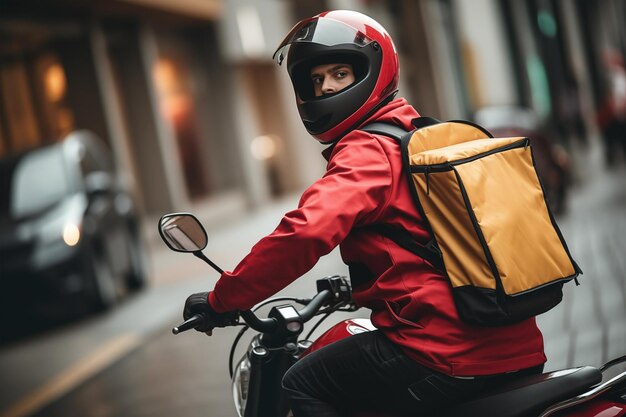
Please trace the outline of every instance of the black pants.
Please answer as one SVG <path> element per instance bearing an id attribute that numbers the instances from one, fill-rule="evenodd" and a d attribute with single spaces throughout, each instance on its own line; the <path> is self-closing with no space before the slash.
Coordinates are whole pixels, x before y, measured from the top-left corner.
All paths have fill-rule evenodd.
<path id="1" fill-rule="evenodd" d="M 410 416 L 428 415 L 432 412 L 474 397 L 481 391 L 500 384 L 511 375 L 474 378 L 455 378 L 434 371 L 418 364 L 404 355 L 401 349 L 386 339 L 380 331 L 373 331 L 352 336 L 329 345 L 305 357 L 294 365 L 283 378 L 283 387 L 286 391 L 295 417 L 324 417 L 345 416 L 360 412 L 381 413 L 385 415 Z M 524 373 L 540 373 L 544 367 L 540 366 Z"/>

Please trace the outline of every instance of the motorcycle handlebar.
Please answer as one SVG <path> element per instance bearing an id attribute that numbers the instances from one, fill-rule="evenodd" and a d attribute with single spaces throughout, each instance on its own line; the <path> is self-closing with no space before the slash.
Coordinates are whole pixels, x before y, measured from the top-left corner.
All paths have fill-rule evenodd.
<path id="1" fill-rule="evenodd" d="M 320 308 L 328 302 L 333 296 L 332 292 L 328 290 L 322 290 L 314 296 L 311 300 L 305 307 L 298 311 L 298 314 L 303 322 L 307 322 L 318 312 Z M 271 318 L 261 319 L 250 310 L 240 312 L 241 316 L 249 327 L 257 331 L 264 333 L 269 333 L 277 329 L 277 319 Z"/>
<path id="2" fill-rule="evenodd" d="M 205 320 L 205 316 L 202 314 L 196 314 L 185 321 L 176 327 L 172 328 L 172 334 L 176 335 L 187 330 L 194 328 L 199 325 Z"/>
<path id="3" fill-rule="evenodd" d="M 240 312 L 240 315 L 244 320 L 249 327 L 257 331 L 265 333 L 271 332 L 275 330 L 277 325 L 277 321 L 273 318 L 261 319 L 250 310 Z"/>
<path id="4" fill-rule="evenodd" d="M 309 321 L 319 310 L 324 305 L 333 298 L 333 293 L 329 290 L 325 289 L 316 294 L 305 307 L 297 312 L 303 322 Z M 267 318 L 263 319 L 258 317 L 252 310 L 240 311 L 240 315 L 249 327 L 257 331 L 264 333 L 270 333 L 276 330 L 278 321 L 274 318 Z M 172 329 L 172 333 L 176 335 L 187 330 L 194 328 L 205 321 L 206 317 L 201 314 L 196 314 Z"/>
<path id="5" fill-rule="evenodd" d="M 333 298 L 333 293 L 329 290 L 322 290 L 303 308 L 300 310 L 298 312 L 303 322 L 307 322 L 318 312 L 320 308 Z"/>

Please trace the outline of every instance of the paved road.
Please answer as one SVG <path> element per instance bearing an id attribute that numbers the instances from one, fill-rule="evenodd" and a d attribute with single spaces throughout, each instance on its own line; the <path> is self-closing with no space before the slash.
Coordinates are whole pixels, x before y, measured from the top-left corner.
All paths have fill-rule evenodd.
<path id="1" fill-rule="evenodd" d="M 90 417 L 137 416 L 234 416 L 226 363 L 230 345 L 236 329 L 219 329 L 211 339 L 194 333 L 172 336 L 168 329 L 178 318 L 181 303 L 187 293 L 208 287 L 207 275 L 215 276 L 194 258 L 181 263 L 183 255 L 155 250 L 153 260 L 159 274 L 158 285 L 105 316 L 40 337 L 34 341 L 0 351 L 2 417 L 32 415 L 49 417 L 75 415 Z M 584 271 L 580 286 L 566 285 L 564 302 L 538 320 L 543 331 L 548 359 L 546 369 L 551 370 L 585 364 L 598 366 L 613 357 L 626 354 L 626 167 L 608 171 L 601 168 L 598 149 L 579 152 L 579 183 L 571 195 L 569 211 L 558 222 L 574 256 Z M 208 251 L 216 262 L 229 269 L 251 244 L 273 228 L 282 212 L 295 204 L 295 199 L 288 199 L 255 215 L 246 222 L 216 230 Z M 302 296 L 312 293 L 315 279 L 338 272 L 346 273 L 336 251 L 319 262 L 315 269 L 282 292 Z M 129 317 L 137 317 L 137 323 L 129 323 Z M 78 367 L 70 358 L 79 358 Z"/>
<path id="2" fill-rule="evenodd" d="M 538 322 L 543 332 L 548 360 L 547 369 L 555 369 L 586 364 L 597 366 L 617 356 L 626 355 L 626 169 L 622 167 L 609 171 L 600 168 L 598 161 L 601 157 L 595 152 L 579 163 L 580 186 L 569 201 L 569 213 L 557 220 L 574 258 L 578 262 L 584 273 L 580 278 L 580 286 L 569 285 L 564 286 L 564 301 L 550 312 L 539 317 Z M 626 366 L 618 368 L 624 370 Z"/>
<path id="3" fill-rule="evenodd" d="M 164 347 L 160 340 L 170 342 L 172 349 L 178 349 L 176 354 L 164 353 L 154 356 L 187 363 L 189 358 L 200 357 L 210 366 L 204 370 L 206 374 L 215 376 L 222 390 L 219 397 L 227 401 L 230 395 L 227 385 L 226 359 L 232 337 L 199 338 L 192 333 L 173 337 L 169 329 L 179 321 L 183 303 L 188 294 L 210 288 L 218 275 L 201 261 L 191 255 L 176 253 L 167 250 L 157 237 L 155 224 L 151 221 L 147 226 L 151 262 L 153 274 L 150 287 L 107 313 L 61 327 L 0 348 L 0 417 L 19 417 L 32 415 L 42 408 L 41 415 L 52 415 L 44 408 L 76 389 L 81 390 L 90 384 L 93 377 L 103 371 L 105 376 L 109 367 L 130 354 L 126 360 L 134 361 L 148 350 Z M 232 268 L 257 240 L 273 230 L 283 213 L 296 205 L 298 196 L 291 196 L 248 216 L 246 220 L 214 227 L 209 231 L 210 241 L 205 253 L 224 269 Z M 308 294 L 315 289 L 314 279 L 337 273 L 347 273 L 346 267 L 340 262 L 338 252 L 326 256 L 309 274 L 281 292 L 287 294 Z M 71 412 L 65 411 L 60 415 L 106 415 L 133 416 L 140 412 L 122 407 L 111 413 L 78 408 Z M 146 392 L 155 386 L 147 387 L 145 379 L 125 392 L 138 394 L 140 404 Z M 117 401 L 105 395 L 101 400 L 112 408 Z M 200 219 L 208 220 L 205 213 L 197 213 Z M 122 387 L 121 381 L 113 381 L 113 385 Z M 209 355 L 217 360 L 206 361 Z M 189 347 L 195 347 L 196 351 L 189 352 Z M 159 360 L 160 367 L 166 362 Z M 178 415 L 165 413 L 161 415 Z"/>

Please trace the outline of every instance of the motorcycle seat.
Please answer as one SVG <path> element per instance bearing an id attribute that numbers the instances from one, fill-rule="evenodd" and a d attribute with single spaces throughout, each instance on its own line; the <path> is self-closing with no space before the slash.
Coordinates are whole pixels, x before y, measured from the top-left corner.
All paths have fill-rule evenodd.
<path id="1" fill-rule="evenodd" d="M 581 394 L 602 380 L 602 374 L 597 368 L 589 366 L 575 368 L 534 375 L 521 377 L 500 386 L 497 390 L 489 392 L 479 398 L 458 405 L 451 409 L 445 411 L 444 416 L 489 416 L 512 417 L 537 415 L 550 406 L 556 403 Z"/>

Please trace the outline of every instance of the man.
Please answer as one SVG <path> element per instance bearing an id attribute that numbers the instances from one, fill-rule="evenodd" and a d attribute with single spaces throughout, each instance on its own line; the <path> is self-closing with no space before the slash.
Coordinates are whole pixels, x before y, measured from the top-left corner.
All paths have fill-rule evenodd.
<path id="1" fill-rule="evenodd" d="M 313 84 L 315 97 L 317 97 L 338 92 L 351 85 L 355 80 L 354 72 L 351 65 L 338 63 L 339 64 L 327 64 L 315 66 L 311 70 L 311 80 Z"/>
<path id="2" fill-rule="evenodd" d="M 247 309 L 275 293 L 309 270 L 323 256 L 339 245 L 343 260 L 350 266 L 354 301 L 372 310 L 372 322 L 379 330 L 349 337 L 310 354 L 295 364 L 284 377 L 283 386 L 289 395 L 295 416 L 337 416 L 361 409 L 412 415 L 461 401 L 516 372 L 540 372 L 545 361 L 542 336 L 533 319 L 505 327 L 489 328 L 471 326 L 459 320 L 446 277 L 432 265 L 372 230 L 370 226 L 382 224 L 405 229 L 416 242 L 424 244 L 429 240 L 427 229 L 412 200 L 407 180 L 403 174 L 399 145 L 392 139 L 358 130 L 373 121 L 395 124 L 408 132 L 419 113 L 403 99 L 396 99 L 399 69 L 397 54 L 391 38 L 382 26 L 367 16 L 352 11 L 331 11 L 297 23 L 274 54 L 281 64 L 288 47 L 287 68 L 293 83 L 299 113 L 308 132 L 322 143 L 331 145 L 322 153 L 328 161 L 326 174 L 304 192 L 297 209 L 286 214 L 274 232 L 260 241 L 232 272 L 224 272 L 212 292 L 192 295 L 186 302 L 184 317 L 203 312 L 217 319 L 226 312 Z"/>

